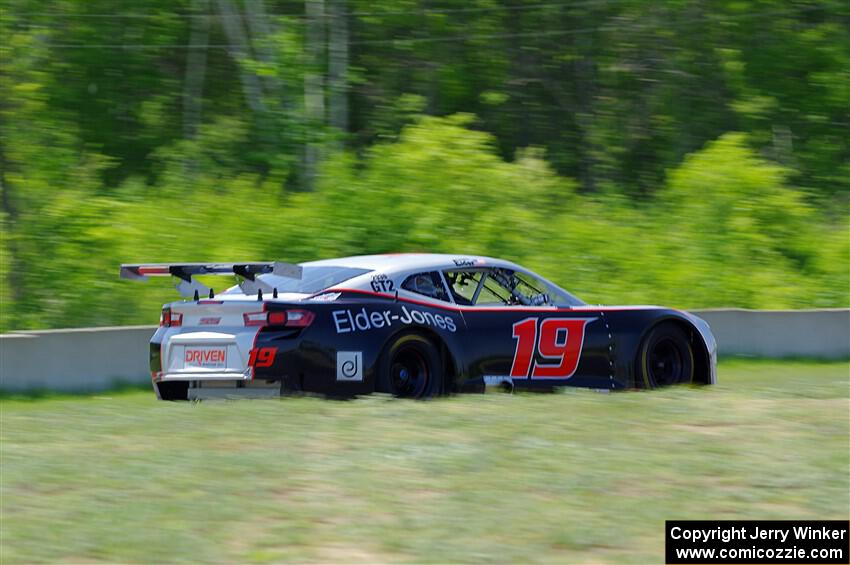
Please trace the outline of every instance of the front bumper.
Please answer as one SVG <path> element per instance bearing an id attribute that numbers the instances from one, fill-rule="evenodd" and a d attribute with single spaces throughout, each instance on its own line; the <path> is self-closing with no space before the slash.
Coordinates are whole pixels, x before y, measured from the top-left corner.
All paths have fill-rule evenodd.
<path id="1" fill-rule="evenodd" d="M 717 364 L 718 354 L 717 343 L 709 325 L 706 321 L 699 317 L 689 313 L 686 313 L 687 318 L 692 322 L 702 338 L 707 350 L 709 361 L 709 384 L 717 384 Z"/>

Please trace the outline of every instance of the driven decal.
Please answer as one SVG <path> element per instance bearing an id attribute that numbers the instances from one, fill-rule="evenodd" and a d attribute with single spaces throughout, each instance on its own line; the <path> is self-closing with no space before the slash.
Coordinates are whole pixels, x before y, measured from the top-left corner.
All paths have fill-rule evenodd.
<path id="1" fill-rule="evenodd" d="M 415 309 L 409 309 L 405 306 L 401 306 L 401 314 L 394 314 L 391 310 L 377 311 L 368 311 L 365 307 L 358 311 L 353 312 L 349 309 L 332 311 L 332 315 L 337 333 L 346 333 L 391 327 L 395 323 L 406 324 L 404 325 L 415 324 L 422 326 L 428 326 L 456 333 L 457 326 L 453 318 L 449 315 L 433 314 L 429 312 Z"/>
<path id="2" fill-rule="evenodd" d="M 226 348 L 186 348 L 184 352 L 184 366 L 209 367 L 223 367 L 226 363 Z"/>
<path id="3" fill-rule="evenodd" d="M 571 377 L 577 369 L 583 345 L 585 326 L 597 318 L 541 318 L 529 317 L 513 324 L 512 331 L 513 338 L 517 340 L 515 353 L 510 375 L 512 378 L 553 379 L 565 379 Z"/>

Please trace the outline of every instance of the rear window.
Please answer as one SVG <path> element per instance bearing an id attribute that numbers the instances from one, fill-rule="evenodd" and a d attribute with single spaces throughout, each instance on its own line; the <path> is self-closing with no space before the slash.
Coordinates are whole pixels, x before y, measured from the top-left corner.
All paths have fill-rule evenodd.
<path id="1" fill-rule="evenodd" d="M 292 293 L 313 294 L 332 287 L 357 276 L 371 272 L 371 269 L 362 269 L 347 267 L 325 266 L 303 266 L 302 271 L 302 279 L 296 279 L 268 274 L 257 276 L 261 281 L 275 288 L 281 293 Z M 225 290 L 224 294 L 238 294 L 242 292 L 238 285 Z"/>
<path id="2" fill-rule="evenodd" d="M 409 276 L 402 284 L 402 288 L 409 291 L 425 296 L 448 302 L 449 298 L 446 291 L 440 276 L 438 272 L 426 272 Z"/>

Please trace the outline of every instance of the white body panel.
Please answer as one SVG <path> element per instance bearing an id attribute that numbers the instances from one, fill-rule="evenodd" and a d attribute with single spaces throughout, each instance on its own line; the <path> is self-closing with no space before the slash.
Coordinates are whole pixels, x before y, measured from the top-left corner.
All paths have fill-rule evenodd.
<path id="1" fill-rule="evenodd" d="M 154 379 L 159 381 L 197 379 L 210 380 L 249 380 L 253 377 L 248 362 L 259 327 L 245 325 L 244 314 L 263 311 L 263 304 L 257 301 L 245 300 L 244 294 L 240 300 L 188 302 L 170 303 L 171 312 L 182 315 L 182 326 L 165 328 L 161 349 L 162 372 Z"/>

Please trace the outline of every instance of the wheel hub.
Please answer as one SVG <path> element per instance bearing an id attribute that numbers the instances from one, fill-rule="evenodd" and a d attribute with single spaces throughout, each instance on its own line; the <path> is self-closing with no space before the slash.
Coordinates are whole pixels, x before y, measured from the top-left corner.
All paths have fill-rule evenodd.
<path id="1" fill-rule="evenodd" d="M 392 382 L 393 391 L 397 396 L 418 397 L 425 391 L 430 377 L 428 366 L 423 356 L 415 348 L 408 347 L 397 352 L 393 358 L 390 371 Z"/>
<path id="2" fill-rule="evenodd" d="M 681 379 L 684 369 L 684 363 L 682 354 L 674 341 L 670 339 L 663 339 L 654 345 L 651 351 L 649 367 L 653 378 L 658 385 L 664 385 L 677 383 Z"/>

